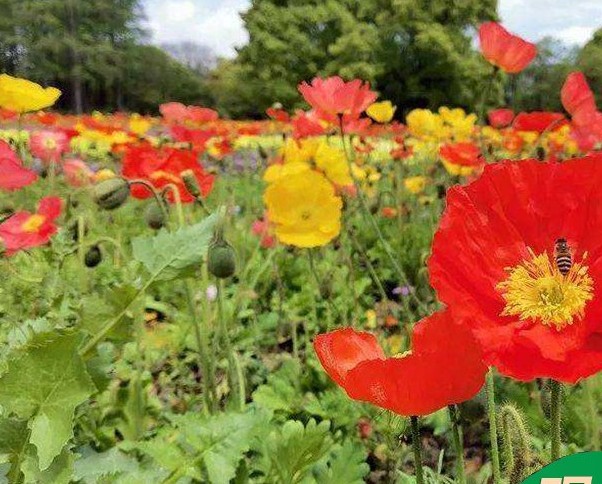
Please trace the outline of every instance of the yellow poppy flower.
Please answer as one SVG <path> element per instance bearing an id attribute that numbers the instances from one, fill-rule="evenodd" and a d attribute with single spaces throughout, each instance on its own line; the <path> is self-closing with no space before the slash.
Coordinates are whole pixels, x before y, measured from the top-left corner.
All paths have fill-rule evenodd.
<path id="1" fill-rule="evenodd" d="M 333 185 L 321 174 L 313 170 L 307 170 L 300 173 L 280 178 L 268 186 L 264 195 L 264 201 L 266 205 L 270 222 L 275 225 L 275 234 L 280 242 L 294 246 L 308 248 L 326 245 L 340 233 L 342 201 L 340 197 L 336 196 Z"/>
<path id="2" fill-rule="evenodd" d="M 396 111 L 396 107 L 392 105 L 391 101 L 383 101 L 374 103 L 367 108 L 366 112 L 370 118 L 379 123 L 387 123 L 391 121 Z"/>
<path id="3" fill-rule="evenodd" d="M 20 113 L 40 110 L 52 106 L 61 95 L 61 91 L 53 87 L 44 88 L 38 84 L 21 78 L 16 78 L 3 73 L 0 77 L 0 107 Z"/>
<path id="4" fill-rule="evenodd" d="M 333 183 L 339 186 L 346 186 L 354 184 L 350 173 L 348 164 L 344 153 L 341 148 L 329 145 L 325 140 L 318 147 L 315 154 L 315 162 L 317 167 L 324 172 L 328 179 Z"/>
<path id="5" fill-rule="evenodd" d="M 409 177 L 404 180 L 404 185 L 407 190 L 412 193 L 416 195 L 424 191 L 426 186 L 427 178 L 423 176 L 412 176 L 414 177 Z"/>
<path id="6" fill-rule="evenodd" d="M 263 179 L 268 183 L 273 183 L 281 178 L 300 173 L 311 169 L 310 164 L 303 162 L 296 162 L 292 163 L 288 163 L 284 164 L 276 163 L 269 166 L 264 173 Z"/>

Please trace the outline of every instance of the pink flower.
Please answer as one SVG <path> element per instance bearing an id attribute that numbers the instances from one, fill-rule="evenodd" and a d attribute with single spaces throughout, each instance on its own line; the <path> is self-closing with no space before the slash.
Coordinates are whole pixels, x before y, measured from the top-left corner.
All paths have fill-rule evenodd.
<path id="1" fill-rule="evenodd" d="M 89 185 L 94 177 L 94 172 L 90 169 L 86 163 L 79 159 L 70 159 L 64 161 L 62 165 L 63 174 L 68 184 L 74 187 L 79 187 Z"/>
<path id="2" fill-rule="evenodd" d="M 29 144 L 31 153 L 36 157 L 46 163 L 58 163 L 65 152 L 66 153 L 69 149 L 70 138 L 64 131 L 46 130 L 33 132 L 31 134 Z"/>
<path id="3" fill-rule="evenodd" d="M 21 161 L 16 154 L 11 148 L 9 144 L 4 141 L 0 141 L 0 189 L 12 191 L 22 188 L 36 181 L 37 177 L 36 172 L 23 167 Z"/>
<path id="4" fill-rule="evenodd" d="M 310 83 L 304 82 L 299 85 L 298 89 L 308 104 L 319 113 L 322 118 L 335 123 L 337 115 L 344 115 L 352 118 L 356 118 L 370 106 L 377 98 L 377 94 L 370 90 L 369 84 L 357 79 L 347 82 L 338 76 L 335 76 L 324 79 L 316 77 Z"/>
<path id="5" fill-rule="evenodd" d="M 57 197 L 46 197 L 40 201 L 37 213 L 32 213 L 25 211 L 21 211 L 14 214 L 0 225 L 0 239 L 3 243 L 6 251 L 6 255 L 11 255 L 18 251 L 46 244 L 57 231 L 57 227 L 54 222 L 60 215 L 62 207 L 62 200 Z"/>

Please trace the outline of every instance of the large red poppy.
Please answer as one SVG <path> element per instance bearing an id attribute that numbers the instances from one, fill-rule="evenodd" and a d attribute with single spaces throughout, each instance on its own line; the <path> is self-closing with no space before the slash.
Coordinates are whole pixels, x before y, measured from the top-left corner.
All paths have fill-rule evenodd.
<path id="1" fill-rule="evenodd" d="M 181 150 L 167 147 L 155 148 L 147 144 L 128 147 L 123 158 L 122 175 L 129 180 L 141 179 L 151 183 L 160 190 L 171 184 L 177 187 L 182 203 L 192 203 L 196 199 L 188 192 L 181 177 L 182 171 L 191 170 L 195 176 L 203 196 L 207 196 L 211 191 L 214 180 L 214 176 L 206 173 L 200 163 L 196 154 L 189 150 Z M 133 185 L 131 189 L 132 196 L 139 199 L 145 199 L 153 196 L 146 187 L 139 185 Z M 169 192 L 167 198 L 172 204 L 174 201 L 173 194 Z"/>
<path id="2" fill-rule="evenodd" d="M 480 351 L 470 332 L 454 322 L 448 311 L 442 311 L 422 320 L 414 329 L 412 351 L 404 356 L 386 358 L 375 337 L 371 334 L 346 328 L 319 335 L 314 339 L 314 348 L 324 368 L 332 379 L 347 392 L 350 397 L 356 400 L 367 402 L 405 416 L 428 415 L 448 405 L 463 402 L 475 396 L 483 384 L 486 368 L 482 361 Z"/>
<path id="3" fill-rule="evenodd" d="M 347 82 L 338 76 L 335 76 L 323 79 L 317 77 L 312 80 L 310 85 L 306 82 L 301 83 L 298 88 L 307 103 L 324 119 L 332 122 L 336 121 L 337 115 L 344 115 L 350 118 L 356 118 L 376 100 L 377 94 L 370 90 L 369 84 L 357 79 Z"/>
<path id="4" fill-rule="evenodd" d="M 572 383 L 602 369 L 602 190 L 602 155 L 556 163 L 542 163 L 534 160 L 506 161 L 487 166 L 481 177 L 467 186 L 455 186 L 448 192 L 447 205 L 433 243 L 432 255 L 428 263 L 431 282 L 441 300 L 456 312 L 463 314 L 482 348 L 486 362 L 497 367 L 504 374 L 526 382 L 538 377 L 548 377 Z M 557 268 L 554 255 L 556 240 L 565 238 L 572 253 L 573 267 L 565 276 Z"/>
<path id="5" fill-rule="evenodd" d="M 37 212 L 33 214 L 26 211 L 21 211 L 16 213 L 10 217 L 0 225 L 0 237 L 7 255 L 11 255 L 18 251 L 46 244 L 57 231 L 57 227 L 55 221 L 61 213 L 62 203 L 61 199 L 57 197 L 45 197 L 40 202 Z"/>
<path id="6" fill-rule="evenodd" d="M 23 167 L 21 161 L 16 154 L 11 148 L 9 144 L 4 141 L 0 140 L 0 189 L 9 191 L 16 190 L 35 182 L 37 178 L 37 174 L 33 171 Z"/>
<path id="7" fill-rule="evenodd" d="M 481 25 L 479 29 L 479 36 L 481 49 L 484 57 L 492 64 L 509 73 L 518 73 L 527 67 L 537 55 L 537 49 L 535 44 L 526 41 L 520 37 L 512 34 L 497 22 L 486 22 Z"/>

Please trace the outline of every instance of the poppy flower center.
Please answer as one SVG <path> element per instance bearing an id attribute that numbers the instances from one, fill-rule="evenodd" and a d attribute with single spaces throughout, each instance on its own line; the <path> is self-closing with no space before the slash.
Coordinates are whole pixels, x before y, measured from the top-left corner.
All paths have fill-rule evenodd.
<path id="1" fill-rule="evenodd" d="M 33 233 L 38 231 L 39 229 L 45 221 L 46 217 L 38 214 L 34 214 L 29 217 L 22 225 L 22 230 L 25 232 Z"/>
<path id="2" fill-rule="evenodd" d="M 511 268 L 507 269 L 509 273 L 508 278 L 500 283 L 495 287 L 501 292 L 506 304 L 501 316 L 518 316 L 521 321 L 531 319 L 559 330 L 583 318 L 586 305 L 593 297 L 593 280 L 588 274 L 588 267 L 582 264 L 587 254 L 582 258 L 581 262 L 574 262 L 567 273 L 563 275 L 558 268 L 555 260 L 547 252 L 537 255 L 530 251 L 532 257 Z"/>

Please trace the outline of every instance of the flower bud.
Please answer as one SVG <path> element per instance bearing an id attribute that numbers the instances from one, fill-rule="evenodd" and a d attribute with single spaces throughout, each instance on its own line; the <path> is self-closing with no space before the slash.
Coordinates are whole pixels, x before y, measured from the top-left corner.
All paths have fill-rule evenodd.
<path id="1" fill-rule="evenodd" d="M 198 183 L 198 181 L 193 171 L 188 169 L 181 172 L 180 176 L 186 188 L 191 195 L 197 198 L 201 197 L 202 193 Z"/>
<path id="2" fill-rule="evenodd" d="M 108 210 L 112 210 L 117 208 L 124 204 L 128 198 L 130 193 L 129 183 L 125 179 L 118 177 L 114 177 L 101 182 L 94 186 L 93 193 L 95 202 L 103 209 Z"/>
<path id="3" fill-rule="evenodd" d="M 93 268 L 97 266 L 102 260 L 102 253 L 98 245 L 92 245 L 88 250 L 85 255 L 84 262 L 87 268 Z"/>
<path id="4" fill-rule="evenodd" d="M 207 266 L 210 273 L 216 277 L 222 279 L 230 277 L 235 273 L 236 267 L 236 259 L 234 251 L 230 244 L 221 237 L 217 237 L 211 244 L 208 249 Z"/>
<path id="5" fill-rule="evenodd" d="M 156 201 L 152 201 L 154 202 L 149 203 L 145 210 L 144 215 L 145 220 L 148 226 L 153 229 L 158 230 L 164 226 L 166 222 L 165 215 L 163 210 Z"/>

